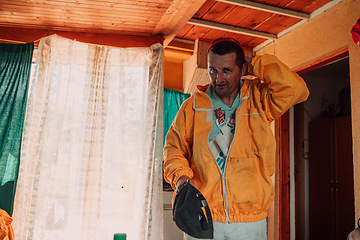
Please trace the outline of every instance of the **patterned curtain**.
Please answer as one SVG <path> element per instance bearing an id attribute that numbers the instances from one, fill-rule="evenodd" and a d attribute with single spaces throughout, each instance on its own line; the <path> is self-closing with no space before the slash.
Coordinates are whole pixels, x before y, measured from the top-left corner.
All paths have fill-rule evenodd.
<path id="1" fill-rule="evenodd" d="M 129 239 L 162 239 L 162 159 L 161 155 L 162 141 L 162 117 L 163 61 L 163 48 L 159 43 L 147 48 L 127 48 L 123 49 L 84 44 L 53 35 L 40 40 L 37 62 L 37 70 L 33 75 L 23 137 L 22 152 L 17 192 L 16 191 L 13 225 L 16 239 L 102 240 L 111 239 L 115 233 L 126 233 Z"/>
<path id="2" fill-rule="evenodd" d="M 4 210 L 11 216 L 13 212 L 13 203 L 15 194 L 17 177 L 20 159 L 20 152 L 21 142 L 26 105 L 32 58 L 34 47 L 34 43 L 22 44 L 10 44 L 0 43 L 0 209 Z"/>

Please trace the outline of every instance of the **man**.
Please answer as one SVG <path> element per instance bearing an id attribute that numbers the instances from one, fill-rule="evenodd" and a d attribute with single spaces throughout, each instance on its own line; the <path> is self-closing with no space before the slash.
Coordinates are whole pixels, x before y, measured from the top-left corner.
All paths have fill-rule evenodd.
<path id="1" fill-rule="evenodd" d="M 239 239 L 256 240 L 267 239 L 266 219 L 268 210 L 274 198 L 274 191 L 270 177 L 275 172 L 275 140 L 269 124 L 284 113 L 293 105 L 306 100 L 309 93 L 303 80 L 275 57 L 271 55 L 255 56 L 248 68 L 250 76 L 245 76 L 247 68 L 243 51 L 239 43 L 235 39 L 222 38 L 214 41 L 208 51 L 208 72 L 212 84 L 197 87 L 197 92 L 183 103 L 173 123 L 168 132 L 164 149 L 164 172 L 165 180 L 178 192 L 188 179 L 205 197 L 209 205 L 214 223 L 214 239 Z M 196 239 L 186 235 L 184 239 Z"/>

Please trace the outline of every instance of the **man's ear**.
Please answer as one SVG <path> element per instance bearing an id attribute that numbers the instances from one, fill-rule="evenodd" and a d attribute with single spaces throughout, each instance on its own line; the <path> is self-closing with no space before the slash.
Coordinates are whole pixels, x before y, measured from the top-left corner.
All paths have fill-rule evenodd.
<path id="1" fill-rule="evenodd" d="M 242 76 L 247 75 L 248 75 L 248 72 L 247 63 L 244 63 L 242 67 L 241 72 Z"/>

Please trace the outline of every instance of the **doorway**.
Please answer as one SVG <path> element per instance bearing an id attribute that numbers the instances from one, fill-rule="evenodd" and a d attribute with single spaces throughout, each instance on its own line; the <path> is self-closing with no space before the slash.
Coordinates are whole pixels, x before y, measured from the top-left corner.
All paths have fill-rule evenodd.
<path id="1" fill-rule="evenodd" d="M 333 217 L 339 214 L 339 207 L 338 200 L 341 199 L 342 192 L 337 190 L 336 180 L 331 184 L 332 178 L 324 180 L 324 172 L 315 174 L 316 162 L 321 156 L 326 156 L 318 150 L 315 152 L 320 153 L 320 157 L 315 157 L 314 152 L 311 156 L 311 136 L 314 143 L 314 130 L 310 133 L 309 126 L 314 125 L 314 122 L 321 120 L 330 121 L 345 116 L 349 116 L 351 111 L 350 102 L 350 92 L 349 65 L 348 52 L 346 51 L 327 59 L 302 70 L 299 74 L 306 82 L 310 91 L 310 96 L 306 102 L 299 104 L 294 107 L 294 141 L 295 145 L 294 149 L 295 153 L 294 157 L 295 167 L 295 225 L 296 239 L 304 240 L 315 239 L 316 234 L 330 234 L 330 238 L 322 237 L 319 239 L 347 239 L 343 235 L 350 232 L 353 228 L 354 219 L 350 219 L 351 226 L 338 226 L 342 222 Z M 314 199 L 318 198 L 313 191 L 314 183 L 322 182 L 319 180 L 329 181 L 330 190 L 335 194 L 329 193 L 332 199 L 326 199 L 330 203 L 328 207 L 324 205 L 323 213 L 319 212 L 315 213 L 329 222 L 322 221 L 314 226 Z M 338 174 L 336 165 L 329 167 L 329 176 Z M 335 144 L 331 145 L 325 145 L 328 150 L 322 150 L 327 152 L 334 151 Z M 323 142 L 330 137 L 321 136 L 317 142 Z M 325 167 L 332 157 L 328 157 L 323 164 L 319 165 Z M 350 143 L 351 141 L 351 122 L 350 124 Z M 333 228 L 338 230 L 328 231 Z M 350 172 L 349 167 L 345 171 Z M 321 122 L 319 126 L 325 125 Z M 353 195 L 353 185 L 351 191 Z M 322 226 L 321 222 L 326 223 Z M 321 127 L 315 127 L 316 130 Z M 351 163 L 352 161 L 352 152 L 351 154 Z"/>

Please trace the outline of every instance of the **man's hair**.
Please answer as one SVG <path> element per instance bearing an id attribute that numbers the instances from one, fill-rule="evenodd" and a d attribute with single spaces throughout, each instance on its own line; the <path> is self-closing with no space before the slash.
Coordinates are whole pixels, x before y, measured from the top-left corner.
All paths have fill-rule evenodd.
<path id="1" fill-rule="evenodd" d="M 241 70 L 244 63 L 246 63 L 244 53 L 242 48 L 239 42 L 234 39 L 230 38 L 219 38 L 215 40 L 214 40 L 210 46 L 208 50 L 208 52 L 212 51 L 211 52 L 218 55 L 223 55 L 231 53 L 235 53 L 236 54 L 236 58 L 235 62 L 238 66 L 240 70 Z"/>

